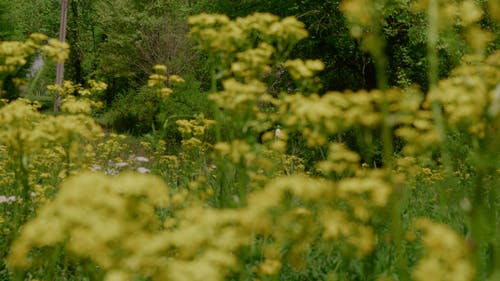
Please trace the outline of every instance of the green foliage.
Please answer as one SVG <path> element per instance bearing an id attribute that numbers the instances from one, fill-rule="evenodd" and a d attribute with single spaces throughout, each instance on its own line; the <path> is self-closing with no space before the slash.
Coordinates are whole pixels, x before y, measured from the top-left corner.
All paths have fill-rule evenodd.
<path id="1" fill-rule="evenodd" d="M 183 13 L 184 5 L 182 1 L 146 1 L 114 0 L 112 1 L 96 1 L 94 5 L 99 24 L 100 38 L 97 44 L 99 60 L 97 64 L 99 71 L 97 75 L 105 78 L 109 83 L 111 92 L 127 91 L 127 88 L 136 89 L 145 82 L 152 66 L 158 64 L 167 64 L 171 72 L 186 75 L 196 73 L 197 69 L 196 56 L 189 52 L 191 44 L 186 37 L 187 29 Z"/>
<path id="2" fill-rule="evenodd" d="M 201 92 L 200 87 L 200 83 L 193 79 L 188 77 L 185 82 L 176 86 L 173 94 L 164 102 L 160 97 L 156 96 L 153 89 L 149 87 L 142 87 L 137 92 L 131 91 L 118 95 L 113 102 L 99 118 L 99 122 L 107 128 L 121 132 L 125 132 L 137 135 L 156 132 L 162 132 L 164 138 L 178 144 L 180 137 L 175 124 L 176 119 L 193 117 L 198 113 L 202 112 L 209 113 L 208 101 L 206 95 Z"/>
<path id="3" fill-rule="evenodd" d="M 0 27 L 1 25 L 0 34 L 0 40 L 6 40 L 11 38 L 15 36 L 16 32 L 16 30 L 13 19 L 11 15 L 12 9 L 12 1 L 8 1 L 2 0 L 0 2 Z"/>
<path id="4" fill-rule="evenodd" d="M 59 28 L 60 1 L 51 1 L 43 0 L 41 1 L 12 1 L 10 13 L 10 17 L 13 21 L 18 31 L 16 39 L 21 39 L 32 33 L 38 32 L 39 33 L 45 34 L 50 37 L 57 37 Z"/>

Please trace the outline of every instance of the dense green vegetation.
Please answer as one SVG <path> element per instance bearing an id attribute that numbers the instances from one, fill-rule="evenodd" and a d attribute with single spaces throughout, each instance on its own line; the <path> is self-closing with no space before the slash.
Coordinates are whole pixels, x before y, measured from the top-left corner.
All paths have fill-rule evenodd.
<path id="1" fill-rule="evenodd" d="M 0 280 L 176 280 L 396 280 L 500 281 L 500 23 L 500 3 L 495 0 L 241 0 L 68 0 L 67 45 L 58 41 L 60 1 L 0 1 Z M 54 86 L 56 63 L 65 61 L 65 82 Z M 51 110 L 55 95 L 62 96 L 60 112 Z"/>

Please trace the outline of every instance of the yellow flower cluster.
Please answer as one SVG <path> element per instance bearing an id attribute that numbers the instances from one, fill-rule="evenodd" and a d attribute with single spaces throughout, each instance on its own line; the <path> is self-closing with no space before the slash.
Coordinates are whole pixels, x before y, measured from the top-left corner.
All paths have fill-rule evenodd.
<path id="1" fill-rule="evenodd" d="M 412 276 L 417 281 L 429 280 L 432 275 L 433 280 L 446 281 L 463 281 L 472 280 L 474 276 L 474 269 L 468 258 L 469 253 L 464 240 L 459 237 L 455 232 L 445 225 L 433 222 L 426 218 L 420 218 L 414 222 L 414 226 L 423 232 L 423 242 L 425 253 L 414 268 Z"/>
<path id="2" fill-rule="evenodd" d="M 60 180 L 89 165 L 92 155 L 87 144 L 101 137 L 101 129 L 90 116 L 80 114 L 51 116 L 43 114 L 38 111 L 39 105 L 28 100 L 18 99 L 0 107 L 0 144 L 6 151 L 0 151 L 0 166 L 5 165 L 5 170 L 2 170 L 2 178 L 12 173 L 13 177 L 6 177 L 1 186 L 3 193 L 22 195 L 24 212 L 34 209 L 30 202 L 42 203 L 53 195 Z M 15 184 L 8 184 L 8 182 L 15 182 Z M 20 208 L 18 213 L 22 213 Z"/>
<path id="3" fill-rule="evenodd" d="M 490 16 L 494 19 L 497 15 L 498 3 L 492 3 L 496 1 L 490 1 L 488 13 L 484 12 L 481 4 L 473 0 L 464 0 L 460 1 L 436 1 L 437 11 L 439 15 L 437 19 L 437 27 L 439 31 L 448 31 L 454 28 L 459 28 L 467 42 L 475 52 L 482 53 L 487 44 L 494 39 L 494 34 L 489 30 L 483 29 L 480 23 L 485 17 L 486 15 Z M 429 2 L 432 0 L 420 0 L 412 3 L 411 7 L 414 12 L 423 12 L 429 9 Z"/>
<path id="4" fill-rule="evenodd" d="M 154 73 L 149 76 L 148 82 L 148 86 L 156 89 L 156 93 L 161 99 L 166 100 L 174 92 L 168 85 L 175 84 L 184 83 L 184 80 L 180 77 L 176 75 L 168 75 L 167 71 L 167 67 L 164 65 L 155 65 L 153 68 Z"/>
<path id="5" fill-rule="evenodd" d="M 320 161 L 317 165 L 318 170 L 325 174 L 334 173 L 340 174 L 352 172 L 356 171 L 359 167 L 360 157 L 357 153 L 348 149 L 344 144 L 338 143 L 331 143 L 329 147 L 328 158 L 324 161 Z"/>
<path id="6" fill-rule="evenodd" d="M 439 4 L 439 26 L 441 29 L 445 29 L 457 23 L 458 19 L 458 23 L 465 26 L 473 24 L 479 21 L 483 16 L 483 12 L 481 8 L 475 1 L 471 0 L 466 0 L 464 1 L 441 1 Z M 429 0 L 421 0 L 415 1 L 412 5 L 412 10 L 417 12 L 418 11 L 424 11 L 428 8 Z"/>
<path id="7" fill-rule="evenodd" d="M 488 3 L 488 10 L 490 15 L 493 19 L 500 20 L 500 3 L 497 1 L 493 0 L 489 0 Z"/>
<path id="8" fill-rule="evenodd" d="M 500 52 L 495 52 L 487 58 L 466 57 L 463 65 L 454 70 L 449 78 L 440 81 L 437 88 L 428 95 L 429 102 L 438 101 L 443 105 L 447 120 L 452 125 L 464 125 L 470 133 L 480 137 L 484 136 L 486 125 L 490 119 L 495 119 L 498 115 L 498 110 L 494 110 L 499 105 L 498 82 L 500 79 Z"/>
<path id="9" fill-rule="evenodd" d="M 92 110 L 92 108 L 96 107 L 98 108 L 102 106 L 102 104 L 91 100 L 86 98 L 77 98 L 74 96 L 67 96 L 62 100 L 61 105 L 61 109 L 63 112 L 74 113 L 79 113 L 90 114 Z"/>
<path id="10" fill-rule="evenodd" d="M 320 215 L 322 220 L 323 220 L 325 229 L 322 237 L 327 240 L 335 240 L 346 239 L 346 242 L 350 244 L 356 248 L 356 255 L 360 257 L 370 254 L 373 250 L 375 243 L 375 237 L 373 229 L 368 226 L 355 222 L 347 216 L 347 214 L 341 211 L 329 209 L 324 209 Z"/>
<path id="11" fill-rule="evenodd" d="M 48 38 L 42 34 L 34 33 L 24 42 L 14 41 L 0 41 L 0 73 L 9 73 L 14 72 L 21 67 L 25 65 L 27 61 L 27 57 L 35 53 L 37 49 L 45 47 Z"/>
<path id="12" fill-rule="evenodd" d="M 382 16 L 386 8 L 391 9 L 391 3 L 386 1 L 364 0 L 345 0 L 340 3 L 340 9 L 348 22 L 351 36 L 355 38 L 359 38 L 363 40 L 361 46 L 364 49 L 371 52 L 371 54 L 375 57 L 383 56 L 383 51 L 381 52 L 385 40 L 380 35 L 380 29 L 383 24 L 382 21 Z M 404 5 L 402 1 L 400 5 Z"/>
<path id="13" fill-rule="evenodd" d="M 89 117 L 82 115 L 45 116 L 37 112 L 37 106 L 26 100 L 18 99 L 0 109 L 0 120 L 2 129 L 0 133 L 2 143 L 9 147 L 12 151 L 21 151 L 25 154 L 35 150 L 40 147 L 59 142 L 63 143 L 70 142 L 74 139 L 82 138 L 91 140 L 100 135 L 100 130 L 94 121 Z"/>
<path id="14" fill-rule="evenodd" d="M 85 115 L 78 114 L 80 115 L 67 115 L 49 116 L 41 120 L 38 125 L 44 130 L 36 130 L 31 134 L 45 141 L 44 145 L 48 144 L 59 143 L 67 149 L 67 153 L 76 157 L 81 153 L 81 144 L 87 141 L 95 141 L 103 136 L 101 128 L 96 124 L 94 120 Z"/>
<path id="15" fill-rule="evenodd" d="M 6 145 L 8 153 L 14 153 L 29 154 L 29 153 L 37 150 L 43 143 L 32 132 L 36 132 L 35 128 L 42 128 L 37 126 L 37 124 L 43 116 L 37 111 L 38 105 L 23 99 L 18 99 L 1 108 L 0 109 L 0 144 Z"/>
<path id="16" fill-rule="evenodd" d="M 305 93 L 316 92 L 322 87 L 320 80 L 317 76 L 317 74 L 324 69 L 324 64 L 319 60 L 307 60 L 296 59 L 292 60 L 288 60 L 283 64 L 287 68 L 297 87 L 297 90 Z"/>
<path id="17" fill-rule="evenodd" d="M 298 81 L 305 78 L 310 78 L 316 75 L 320 71 L 324 69 L 324 63 L 319 60 L 308 60 L 304 61 L 299 59 L 293 60 L 286 60 L 285 65 L 290 71 L 290 73 L 293 78 Z"/>
<path id="18" fill-rule="evenodd" d="M 240 52 L 236 56 L 236 61 L 231 64 L 231 72 L 236 76 L 240 78 L 245 81 L 257 77 L 261 77 L 267 73 L 271 72 L 272 58 L 273 53 L 274 54 L 275 50 L 273 46 L 265 42 L 261 42 L 256 48 L 250 49 Z"/>
<path id="19" fill-rule="evenodd" d="M 219 142 L 215 144 L 214 149 L 219 152 L 223 156 L 227 156 L 233 163 L 237 164 L 241 162 L 250 163 L 256 159 L 256 155 L 250 152 L 251 148 L 249 144 L 244 141 L 238 140 L 233 140 L 231 143 Z"/>
<path id="20" fill-rule="evenodd" d="M 200 115 L 197 119 L 193 120 L 189 120 L 181 119 L 176 121 L 176 123 L 178 127 L 178 129 L 184 136 L 189 137 L 196 137 L 200 138 L 204 135 L 207 128 L 214 123 L 213 120 L 211 120 L 205 119 L 203 115 Z"/>
<path id="21" fill-rule="evenodd" d="M 371 128 L 376 126 L 380 123 L 382 116 L 376 105 L 376 98 L 381 95 L 378 91 L 372 92 L 361 91 L 356 93 L 351 93 L 329 92 L 321 96 L 314 94 L 307 97 L 299 94 L 286 96 L 280 109 L 280 113 L 286 117 L 285 124 L 289 126 L 295 126 L 302 128 L 302 132 L 309 146 L 323 145 L 327 143 L 327 138 L 328 134 L 337 134 L 353 126 L 361 125 Z"/>
<path id="22" fill-rule="evenodd" d="M 0 186 L 13 186 L 15 181 L 15 174 L 14 172 L 7 169 L 9 157 L 8 159 L 8 153 L 7 146 L 2 144 L 0 144 L 0 171 L 4 171 L 2 173 L 2 177 L 0 177 Z M 5 196 L 7 194 L 1 194 Z"/>
<path id="23" fill-rule="evenodd" d="M 254 110 L 257 103 L 257 97 L 264 94 L 267 88 L 265 84 L 257 80 L 253 80 L 248 83 L 244 83 L 240 82 L 233 78 L 223 81 L 223 86 L 224 90 L 215 94 L 212 94 L 208 97 L 215 102 L 219 107 L 236 112 L 241 111 L 245 112 L 249 108 Z"/>
<path id="24" fill-rule="evenodd" d="M 0 66 L 0 72 L 13 72 L 20 67 L 26 64 L 26 51 L 22 42 L 0 42 L 0 53 L 2 60 Z"/>
<path id="25" fill-rule="evenodd" d="M 351 22 L 358 24 L 364 27 L 368 27 L 374 23 L 374 17 L 373 12 L 374 4 L 372 0 L 350 0 L 348 1 L 342 1 L 341 7 L 343 12 Z"/>
<path id="26" fill-rule="evenodd" d="M 252 40 L 258 33 L 262 36 L 265 42 L 270 43 L 276 42 L 279 51 L 283 51 L 307 36 L 307 32 L 304 28 L 304 24 L 293 17 L 288 17 L 281 20 L 279 17 L 266 13 L 256 13 L 246 17 L 230 20 L 227 16 L 223 15 L 202 14 L 189 17 L 188 22 L 192 27 L 190 32 L 190 36 L 199 43 L 199 48 L 215 53 L 224 53 L 227 55 L 239 51 L 243 48 L 252 48 L 253 44 Z"/>
<path id="27" fill-rule="evenodd" d="M 61 104 L 61 108 L 63 112 L 73 113 L 76 114 L 81 113 L 86 114 L 90 114 L 93 108 L 98 108 L 102 107 L 102 103 L 92 100 L 93 96 L 107 89 L 107 85 L 103 82 L 99 82 L 94 80 L 89 80 L 88 84 L 90 88 L 85 88 L 80 84 L 75 84 L 70 81 L 63 81 L 63 85 L 48 85 L 47 88 L 50 92 L 56 93 L 58 95 L 63 97 Z"/>
<path id="28" fill-rule="evenodd" d="M 435 126 L 432 113 L 426 110 L 416 111 L 413 120 L 408 119 L 400 128 L 396 129 L 395 134 L 403 139 L 407 142 L 403 149 L 404 155 L 417 155 L 425 151 L 430 151 L 438 145 L 442 140 Z"/>
<path id="29" fill-rule="evenodd" d="M 160 179 L 148 176 L 126 174 L 118 178 L 108 178 L 102 175 L 94 174 L 82 174 L 65 182 L 55 200 L 47 204 L 40 210 L 37 218 L 26 225 L 17 241 L 12 247 L 11 254 L 8 261 L 10 266 L 21 267 L 31 266 L 28 258 L 29 252 L 33 247 L 53 246 L 59 243 L 68 243 L 64 246 L 72 253 L 78 256 L 91 258 L 100 266 L 108 270 L 133 270 L 142 265 L 141 259 L 137 255 L 146 254 L 144 245 L 138 242 L 142 239 L 152 238 L 153 231 L 159 229 L 160 223 L 155 215 L 155 208 L 164 206 L 168 203 L 167 190 Z M 119 251 L 127 255 L 115 255 Z"/>
<path id="30" fill-rule="evenodd" d="M 55 39 L 49 39 L 46 45 L 42 46 L 41 49 L 42 53 L 47 57 L 52 59 L 57 62 L 61 62 L 67 60 L 69 56 L 69 51 L 70 47 L 68 43 L 64 42 L 60 42 L 59 40 Z"/>
<path id="31" fill-rule="evenodd" d="M 107 88 L 107 84 L 101 81 L 96 81 L 91 79 L 91 80 L 88 81 L 88 83 L 90 87 L 90 89 L 89 89 L 91 93 L 97 92 L 101 92 L 106 90 Z"/>
<path id="32" fill-rule="evenodd" d="M 176 124 L 183 137 L 182 145 L 189 149 L 191 148 L 200 147 L 203 151 L 209 143 L 204 142 L 204 137 L 208 128 L 214 124 L 214 121 L 212 120 L 205 119 L 203 114 L 201 114 L 195 119 L 188 120 L 184 119 L 176 120 Z"/>
<path id="33" fill-rule="evenodd" d="M 170 202 L 178 201 L 176 193 L 169 198 L 169 190 L 160 179 L 149 175 L 124 174 L 112 177 L 97 174 L 82 174 L 66 181 L 54 201 L 50 202 L 40 210 L 38 216 L 24 227 L 21 234 L 12 247 L 11 254 L 7 260 L 10 267 L 24 268 L 32 266 L 32 262 L 39 258 L 33 249 L 61 246 L 70 254 L 79 258 L 89 258 L 106 272 L 105 280 L 128 280 L 133 276 L 139 274 L 152 280 L 222 280 L 228 271 L 238 265 L 233 253 L 239 246 L 249 243 L 250 232 L 245 233 L 241 228 L 235 227 L 238 224 L 238 212 L 217 210 L 193 206 L 179 211 L 176 218 L 178 222 L 167 219 L 164 225 L 158 219 L 155 213 L 157 209 L 169 206 L 167 204 Z M 168 220 L 168 228 L 163 228 Z"/>
<path id="34" fill-rule="evenodd" d="M 355 178 L 343 180 L 335 184 L 329 181 L 311 178 L 304 176 L 288 176 L 279 178 L 270 182 L 265 188 L 250 195 L 248 199 L 247 206 L 239 211 L 243 227 L 249 227 L 251 231 L 271 237 L 274 245 L 280 248 L 293 241 L 293 246 L 296 252 L 292 251 L 290 258 L 303 261 L 300 254 L 307 249 L 317 235 L 321 233 L 324 239 L 337 241 L 345 239 L 347 243 L 356 249 L 355 253 L 360 257 L 371 254 L 375 243 L 374 230 L 366 223 L 369 219 L 370 215 L 364 195 L 369 193 L 374 206 L 385 206 L 391 191 L 390 185 L 384 181 L 385 174 L 381 172 L 374 172 Z M 284 208 L 282 200 L 286 200 L 291 195 L 304 204 L 290 206 L 290 209 Z M 341 210 L 331 205 L 336 199 L 347 203 L 352 207 L 351 211 Z M 321 210 L 321 214 L 315 214 L 316 210 Z M 300 206 L 311 206 L 309 208 Z"/>
<path id="35" fill-rule="evenodd" d="M 106 168 L 105 164 L 106 165 L 108 161 L 123 162 L 125 158 L 126 160 L 125 153 L 131 150 L 130 146 L 125 143 L 126 136 L 120 134 L 110 133 L 105 136 L 95 147 L 96 160 L 98 165 L 102 165 L 102 168 Z"/>
<path id="36" fill-rule="evenodd" d="M 305 171 L 305 167 L 304 160 L 298 156 L 285 154 L 281 154 L 282 157 L 281 162 L 282 172 L 277 171 L 277 175 L 289 175 L 300 174 L 304 172 Z"/>

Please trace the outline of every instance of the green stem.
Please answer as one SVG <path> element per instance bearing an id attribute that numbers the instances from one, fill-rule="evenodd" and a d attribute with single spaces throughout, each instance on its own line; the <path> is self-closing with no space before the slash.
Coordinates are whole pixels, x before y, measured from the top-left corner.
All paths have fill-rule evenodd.
<path id="1" fill-rule="evenodd" d="M 371 54 L 374 60 L 376 70 L 377 88 L 382 92 L 381 109 L 383 117 L 382 127 L 383 165 L 386 170 L 391 174 L 393 167 L 393 159 L 394 153 L 393 140 L 393 136 L 390 112 L 390 102 L 387 94 L 387 90 L 389 85 L 386 72 L 387 66 L 387 58 L 385 54 L 385 47 L 386 43 L 381 31 L 380 25 L 376 25 L 372 34 L 373 38 L 368 47 Z M 407 191 L 405 187 L 395 187 L 392 195 L 391 221 L 391 230 L 393 237 L 393 245 L 395 248 L 395 264 L 399 278 L 401 281 L 410 280 L 408 265 L 405 246 L 403 242 L 403 238 L 405 230 L 403 225 L 402 216 L 405 206 Z M 373 7 L 373 18 L 381 18 L 381 15 Z M 388 177 L 389 182 L 393 181 Z"/>
<path id="2" fill-rule="evenodd" d="M 476 149 L 475 173 L 472 198 L 472 207 L 470 215 L 472 240 L 475 242 L 474 253 L 474 260 L 477 280 L 497 280 L 500 275 L 500 243 L 498 237 L 500 230 L 498 192 L 500 185 L 494 176 L 498 173 L 498 153 L 500 146 L 497 141 L 499 134 L 495 133 L 493 129 L 485 140 L 481 141 Z"/>
<path id="3" fill-rule="evenodd" d="M 477 173 L 475 177 L 474 190 L 472 197 L 471 224 L 471 231 L 472 239 L 476 244 L 474 248 L 474 257 L 475 269 L 478 277 L 485 273 L 486 266 L 483 257 L 484 252 L 488 241 L 486 233 L 487 233 L 488 223 L 486 220 L 486 213 L 487 209 L 484 205 L 484 196 L 486 191 L 484 188 L 484 176 L 485 178 L 484 170 L 480 163 L 476 163 Z"/>
<path id="4" fill-rule="evenodd" d="M 22 141 L 18 138 L 19 147 L 17 153 L 17 167 L 15 175 L 15 181 L 21 196 L 22 202 L 18 202 L 17 206 L 19 209 L 17 210 L 19 220 L 18 222 L 18 226 L 21 226 L 27 219 L 29 211 L 31 204 L 31 198 L 28 174 L 27 165 L 23 146 Z"/>
<path id="5" fill-rule="evenodd" d="M 402 215 L 406 208 L 409 193 L 406 186 L 399 186 L 394 189 L 393 192 L 394 193 L 393 198 L 394 205 L 392 207 L 392 224 L 393 244 L 395 247 L 395 254 L 397 269 L 398 276 L 400 281 L 410 280 L 407 256 L 406 250 L 404 244 L 404 237 L 405 229 L 403 224 Z"/>
<path id="6" fill-rule="evenodd" d="M 387 59 L 385 53 L 385 47 L 386 43 L 384 38 L 381 33 L 380 26 L 376 25 L 374 28 L 372 41 L 368 48 L 374 60 L 376 71 L 376 80 L 378 89 L 382 92 L 381 110 L 383 115 L 382 129 L 383 159 L 384 167 L 388 170 L 392 170 L 393 154 L 394 150 L 393 146 L 392 125 L 390 121 L 389 101 L 387 96 L 388 80 L 386 72 L 387 68 Z M 375 10 L 374 13 L 373 18 L 382 18 Z"/>
<path id="7" fill-rule="evenodd" d="M 223 115 L 217 104 L 213 103 L 214 117 L 216 122 L 215 125 L 215 129 L 216 141 L 218 142 L 222 141 L 222 133 Z M 209 94 L 213 94 L 217 92 L 217 82 L 216 71 L 214 63 L 214 60 L 209 59 L 209 63 L 211 64 L 210 71 L 211 86 Z"/>
<path id="8" fill-rule="evenodd" d="M 248 176 L 247 169 L 244 164 L 245 163 L 240 163 L 238 169 L 239 170 L 237 174 L 238 179 L 238 197 L 239 203 L 238 201 L 238 206 L 242 206 L 246 205 L 246 199 L 248 191 L 249 180 Z"/>
<path id="9" fill-rule="evenodd" d="M 437 85 L 438 79 L 439 67 L 439 63 L 437 49 L 437 45 L 439 38 L 439 28 L 438 24 L 439 16 L 439 0 L 429 0 L 428 7 L 428 15 L 429 25 L 427 33 L 427 56 L 429 65 L 428 76 L 429 83 L 431 91 Z"/>
<path id="10" fill-rule="evenodd" d="M 431 95 L 436 92 L 439 78 L 439 61 L 437 49 L 437 46 L 439 38 L 439 0 L 429 0 L 428 8 L 429 26 L 427 33 L 427 57 L 429 65 L 428 76 L 430 93 Z M 446 174 L 450 175 L 452 170 L 451 165 L 451 160 L 446 146 L 446 133 L 444 119 L 440 102 L 436 98 L 432 102 L 432 109 L 433 117 L 436 127 L 436 128 L 441 140 L 441 155 Z"/>
<path id="11" fill-rule="evenodd" d="M 208 60 L 211 65 L 210 70 L 211 82 L 210 93 L 214 93 L 217 92 L 217 84 L 216 69 L 213 60 L 209 60 L 211 59 Z"/>

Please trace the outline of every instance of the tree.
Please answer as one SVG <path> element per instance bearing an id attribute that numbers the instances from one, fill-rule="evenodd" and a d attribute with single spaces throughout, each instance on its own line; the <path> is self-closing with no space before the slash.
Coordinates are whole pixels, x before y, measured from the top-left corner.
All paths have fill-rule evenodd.
<path id="1" fill-rule="evenodd" d="M 2 27 L 0 30 L 0 40 L 6 40 L 10 39 L 15 36 L 16 30 L 15 25 L 11 16 L 12 5 L 11 1 L 0 0 L 0 26 Z"/>
<path id="2" fill-rule="evenodd" d="M 66 0 L 61 0 L 61 13 L 60 17 L 59 40 L 61 42 L 65 42 L 66 38 L 67 21 L 67 17 L 68 1 Z M 56 68 L 56 84 L 61 87 L 64 76 L 64 61 L 58 61 Z M 61 97 L 57 92 L 54 98 L 53 108 L 54 112 L 58 112 L 61 105 Z"/>
<path id="3" fill-rule="evenodd" d="M 95 1 L 95 8 L 101 36 L 98 45 L 98 75 L 109 81 L 111 92 L 118 92 L 136 88 L 143 84 L 147 78 L 152 66 L 156 64 L 167 64 L 170 71 L 184 75 L 195 72 L 196 57 L 192 55 L 191 44 L 186 36 L 188 29 L 185 20 L 186 12 L 189 8 L 189 3 L 185 1 L 160 1 L 109 0 L 107 1 Z"/>

